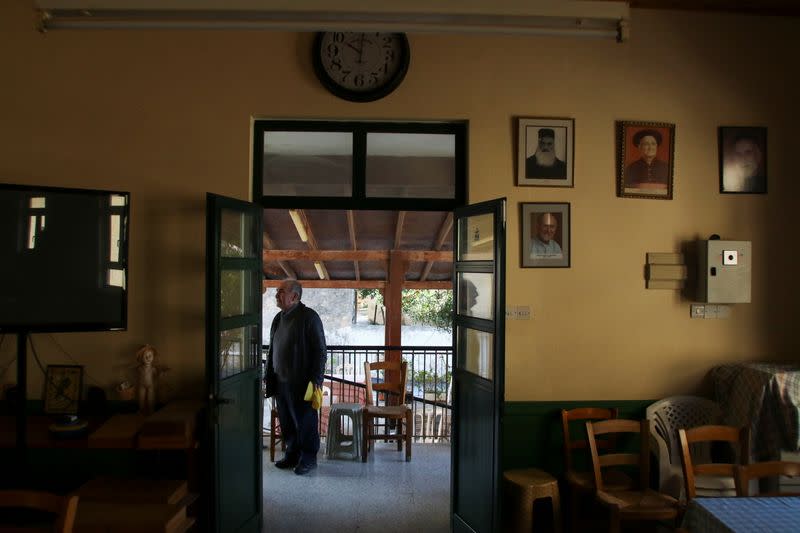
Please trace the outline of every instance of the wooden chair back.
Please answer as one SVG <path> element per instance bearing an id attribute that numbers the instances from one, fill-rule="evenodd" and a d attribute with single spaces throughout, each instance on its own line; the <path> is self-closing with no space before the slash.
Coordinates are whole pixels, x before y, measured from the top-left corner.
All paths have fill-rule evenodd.
<path id="1" fill-rule="evenodd" d="M 55 515 L 52 531 L 56 533 L 72 533 L 78 504 L 78 496 L 74 494 L 64 496 L 42 491 L 26 490 L 0 490 L 0 508 L 15 508 L 36 510 Z M 4 529 L 0 524 L 0 530 Z"/>
<path id="2" fill-rule="evenodd" d="M 750 433 L 748 427 L 738 427 L 718 425 L 705 425 L 687 429 L 678 429 L 678 435 L 680 446 L 681 460 L 687 503 L 696 497 L 696 486 L 695 481 L 696 475 L 706 475 L 734 477 L 735 463 L 694 463 L 691 451 L 692 444 L 703 442 L 728 442 L 735 446 L 739 463 L 747 464 L 749 460 L 749 447 Z"/>
<path id="3" fill-rule="evenodd" d="M 365 401 L 367 406 L 377 405 L 374 397 L 375 393 L 386 393 L 386 405 L 405 405 L 407 374 L 407 361 L 390 360 L 392 361 L 371 362 L 364 362 L 365 375 L 366 395 Z M 373 383 L 372 378 L 372 373 L 376 371 L 383 371 L 383 381 Z"/>
<path id="4" fill-rule="evenodd" d="M 617 408 L 601 408 L 585 407 L 583 408 L 576 408 L 568 410 L 562 409 L 561 412 L 563 443 L 564 467 L 567 472 L 573 470 L 573 451 L 578 450 L 588 450 L 588 441 L 584 438 L 572 438 L 570 431 L 570 423 L 574 421 L 617 419 Z M 597 441 L 598 449 L 602 449 L 612 446 L 611 442 L 607 439 Z"/>
<path id="5" fill-rule="evenodd" d="M 649 486 L 649 420 L 640 420 L 611 419 L 595 422 L 586 422 L 586 427 L 593 469 L 595 486 L 598 491 L 604 491 L 602 469 L 607 467 L 622 466 L 633 466 L 638 467 L 640 476 L 639 488 L 643 490 Z M 607 453 L 600 456 L 597 437 L 610 434 L 639 434 L 639 453 Z"/>
<path id="6" fill-rule="evenodd" d="M 794 477 L 800 475 L 800 463 L 785 461 L 770 461 L 766 462 L 761 462 L 748 465 L 739 465 L 735 467 L 735 480 L 737 497 L 749 497 L 749 482 L 753 479 L 759 479 L 767 477 L 788 476 Z M 758 494 L 758 496 L 800 496 L 798 492 L 768 492 Z"/>

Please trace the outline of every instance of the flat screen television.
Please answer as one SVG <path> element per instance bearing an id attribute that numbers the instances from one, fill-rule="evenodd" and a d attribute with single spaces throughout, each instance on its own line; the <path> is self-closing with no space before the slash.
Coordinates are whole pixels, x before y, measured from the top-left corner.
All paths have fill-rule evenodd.
<path id="1" fill-rule="evenodd" d="M 0 184 L 0 332 L 51 332 L 116 330 L 127 328 L 128 234 L 130 195 L 124 192 Z"/>

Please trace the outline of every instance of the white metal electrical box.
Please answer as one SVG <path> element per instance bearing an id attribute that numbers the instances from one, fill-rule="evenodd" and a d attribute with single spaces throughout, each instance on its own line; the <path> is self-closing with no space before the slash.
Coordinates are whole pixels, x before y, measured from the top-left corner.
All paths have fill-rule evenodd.
<path id="1" fill-rule="evenodd" d="M 751 241 L 701 240 L 698 244 L 698 301 L 709 303 L 749 303 L 751 299 Z"/>

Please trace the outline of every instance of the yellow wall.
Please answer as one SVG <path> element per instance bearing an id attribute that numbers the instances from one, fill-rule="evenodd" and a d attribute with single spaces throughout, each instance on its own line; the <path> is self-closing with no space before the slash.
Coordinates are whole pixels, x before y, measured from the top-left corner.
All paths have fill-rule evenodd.
<path id="1" fill-rule="evenodd" d="M 370 104 L 347 103 L 328 94 L 315 79 L 310 63 L 311 34 L 247 31 L 59 31 L 36 33 L 31 0 L 12 0 L 0 6 L 0 182 L 129 190 L 132 194 L 129 324 L 127 332 L 52 335 L 87 370 L 89 383 L 111 388 L 134 363 L 135 350 L 146 341 L 155 345 L 172 371 L 169 380 L 174 394 L 201 392 L 204 360 L 204 213 L 205 191 L 247 199 L 249 192 L 251 118 L 469 119 L 470 201 L 508 197 L 508 305 L 531 305 L 534 320 L 507 323 L 507 400 L 530 400 L 651 398 L 696 389 L 710 366 L 732 360 L 791 357 L 798 344 L 794 332 L 798 286 L 793 274 L 800 255 L 790 232 L 798 189 L 794 153 L 800 106 L 796 101 L 796 58 L 792 53 L 799 20 L 633 10 L 631 41 L 625 44 L 561 38 L 411 34 L 412 64 L 404 84 L 389 97 Z M 688 304 L 673 291 L 645 291 L 642 269 L 647 251 L 677 251 L 683 242 L 712 234 L 753 241 L 753 303 L 735 306 L 730 320 L 689 320 Z M 624 199 L 615 197 L 614 120 L 649 120 L 676 123 L 675 197 L 672 201 Z M 575 189 L 514 187 L 515 116 L 575 117 Z M 761 125 L 769 127 L 769 195 L 723 196 L 718 193 L 716 130 L 718 125 Z M 519 269 L 519 201 L 570 201 L 572 208 L 572 267 L 568 269 Z M 69 363 L 48 335 L 33 335 L 44 363 Z M 13 355 L 14 344 L 8 336 L 0 349 L 0 370 Z M 41 390 L 41 375 L 31 370 L 30 396 Z M 14 381 L 13 364 L 1 381 Z"/>

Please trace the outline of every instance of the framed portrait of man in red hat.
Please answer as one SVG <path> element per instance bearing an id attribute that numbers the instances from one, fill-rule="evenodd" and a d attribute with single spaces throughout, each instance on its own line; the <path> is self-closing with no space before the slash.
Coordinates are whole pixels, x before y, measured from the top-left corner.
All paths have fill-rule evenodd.
<path id="1" fill-rule="evenodd" d="M 621 197 L 660 199 L 673 199 L 673 189 L 674 132 L 675 128 L 673 123 L 617 121 L 617 141 L 618 145 L 617 158 L 617 194 Z"/>
<path id="2" fill-rule="evenodd" d="M 532 203 L 521 203 L 521 267 L 570 267 L 571 259 L 571 238 L 570 203 L 544 203 L 534 202 Z"/>
<path id="3" fill-rule="evenodd" d="M 517 185 L 527 186 L 566 187 L 574 187 L 573 171 L 574 151 L 574 119 L 518 118 L 518 140 Z"/>

